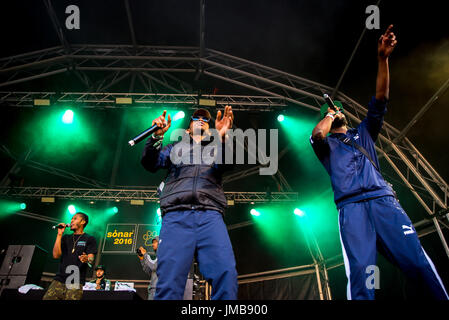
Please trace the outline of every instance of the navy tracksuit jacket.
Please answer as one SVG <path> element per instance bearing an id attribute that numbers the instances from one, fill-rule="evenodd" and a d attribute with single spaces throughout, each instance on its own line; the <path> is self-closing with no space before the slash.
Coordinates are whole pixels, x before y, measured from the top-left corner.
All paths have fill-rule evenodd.
<path id="1" fill-rule="evenodd" d="M 190 138 L 186 140 L 186 146 L 190 146 L 183 155 L 183 161 L 177 164 L 172 162 L 174 144 L 170 144 L 163 148 L 150 137 L 145 147 L 141 162 L 147 170 L 154 172 L 160 169 L 168 169 L 168 174 L 161 197 L 162 224 L 159 237 L 157 276 L 158 280 L 154 300 L 182 300 L 184 295 L 188 275 L 194 256 L 196 256 L 200 271 L 207 281 L 212 284 L 212 300 L 236 300 L 238 287 L 236 265 L 232 246 L 222 214 L 226 205 L 226 200 L 221 184 L 221 176 L 226 164 L 210 163 L 193 164 L 194 151 L 193 146 L 200 148 L 200 144 L 196 144 Z M 201 145 L 206 146 L 209 142 L 203 141 Z"/>
<path id="2" fill-rule="evenodd" d="M 370 102 L 367 116 L 357 128 L 348 130 L 346 134 L 339 133 L 330 135 L 321 141 L 315 141 L 311 139 L 312 148 L 330 176 L 334 194 L 334 198 L 339 214 L 340 236 L 346 273 L 348 279 L 347 294 L 347 299 L 374 299 L 374 289 L 371 282 L 372 268 L 376 263 L 376 249 L 392 262 L 401 268 L 410 278 L 423 283 L 429 288 L 435 299 L 447 300 L 448 296 L 443 284 L 432 262 L 422 247 L 412 223 L 396 199 L 392 190 L 366 156 L 353 146 L 349 146 L 340 140 L 338 136 L 346 137 L 351 139 L 367 151 L 375 163 L 379 167 L 375 146 L 375 142 L 381 129 L 386 108 L 386 102 L 379 101 L 373 97 Z"/>

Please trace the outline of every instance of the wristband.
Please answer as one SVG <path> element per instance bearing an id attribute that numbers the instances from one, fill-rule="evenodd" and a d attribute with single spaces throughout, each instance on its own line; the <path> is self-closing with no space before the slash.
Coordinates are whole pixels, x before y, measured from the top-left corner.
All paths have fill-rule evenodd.
<path id="1" fill-rule="evenodd" d="M 153 139 L 158 140 L 164 139 L 162 138 L 165 136 L 161 135 L 156 135 L 154 132 L 151 136 Z"/>
<path id="2" fill-rule="evenodd" d="M 335 118 L 335 116 L 333 114 L 329 113 L 325 116 L 328 117 L 330 117 L 333 121 Z"/>

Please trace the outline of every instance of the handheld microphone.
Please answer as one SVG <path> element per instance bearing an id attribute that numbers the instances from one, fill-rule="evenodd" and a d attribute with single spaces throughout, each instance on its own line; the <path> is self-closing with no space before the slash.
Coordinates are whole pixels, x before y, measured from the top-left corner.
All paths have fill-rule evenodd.
<path id="1" fill-rule="evenodd" d="M 72 226 L 69 224 L 57 224 L 59 225 L 55 225 L 51 228 L 54 229 L 60 229 Z"/>
<path id="2" fill-rule="evenodd" d="M 325 101 L 332 110 L 337 111 L 337 109 L 335 105 L 332 100 L 328 94 L 324 94 L 323 97 L 325 100 Z"/>
<path id="3" fill-rule="evenodd" d="M 155 124 L 148 129 L 144 131 L 129 141 L 128 140 L 128 145 L 133 146 L 147 137 L 152 134 L 159 129 L 162 129 Z"/>

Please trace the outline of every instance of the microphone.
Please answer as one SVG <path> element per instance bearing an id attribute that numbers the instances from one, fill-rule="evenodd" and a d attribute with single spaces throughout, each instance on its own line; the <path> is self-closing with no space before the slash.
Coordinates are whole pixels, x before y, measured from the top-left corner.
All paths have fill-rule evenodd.
<path id="1" fill-rule="evenodd" d="M 337 109 L 335 105 L 332 100 L 328 94 L 324 94 L 323 96 L 325 100 L 325 101 L 332 110 L 337 111 Z"/>
<path id="2" fill-rule="evenodd" d="M 52 226 L 52 229 L 59 229 L 68 227 L 72 226 L 69 224 L 60 224 Z"/>
<path id="3" fill-rule="evenodd" d="M 152 134 L 159 129 L 161 128 L 155 124 L 148 129 L 144 131 L 129 141 L 128 140 L 128 145 L 133 146 L 147 137 Z"/>

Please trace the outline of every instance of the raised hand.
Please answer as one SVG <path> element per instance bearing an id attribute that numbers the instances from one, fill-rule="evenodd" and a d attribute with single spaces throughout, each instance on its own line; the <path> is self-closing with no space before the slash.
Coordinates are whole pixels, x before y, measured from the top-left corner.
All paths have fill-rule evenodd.
<path id="1" fill-rule="evenodd" d="M 164 110 L 161 116 L 160 116 L 152 121 L 152 125 L 157 124 L 157 126 L 161 128 L 161 129 L 156 130 L 155 135 L 163 136 L 165 132 L 167 132 L 171 125 L 171 117 L 169 114 L 167 121 L 165 118 L 166 114 L 166 110 Z"/>
<path id="2" fill-rule="evenodd" d="M 222 137 L 225 135 L 228 129 L 232 128 L 234 117 L 233 113 L 232 112 L 232 107 L 228 105 L 226 105 L 224 110 L 223 117 L 221 111 L 218 111 L 217 116 L 215 122 L 215 129 L 218 130 L 219 135 Z"/>
<path id="3" fill-rule="evenodd" d="M 388 58 L 394 49 L 397 43 L 396 37 L 394 33 L 392 31 L 393 25 L 390 25 L 385 32 L 379 39 L 378 44 L 378 57 L 384 59 Z"/>

